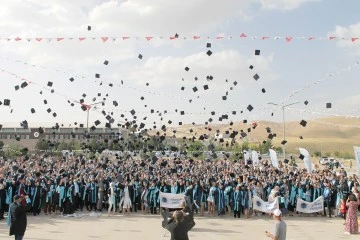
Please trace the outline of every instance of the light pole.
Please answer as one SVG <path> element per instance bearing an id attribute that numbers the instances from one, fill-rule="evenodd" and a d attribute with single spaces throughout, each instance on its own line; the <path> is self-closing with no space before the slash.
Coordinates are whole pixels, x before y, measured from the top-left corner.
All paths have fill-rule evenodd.
<path id="1" fill-rule="evenodd" d="M 283 116 L 283 139 L 285 142 L 285 108 L 290 106 L 293 105 L 300 103 L 297 101 L 298 102 L 289 103 L 291 104 L 282 105 L 270 102 L 269 102 L 266 104 L 273 105 L 274 105 L 282 108 Z M 286 158 L 286 148 L 284 143 L 283 145 L 283 149 L 284 157 L 284 161 Z"/>
<path id="2" fill-rule="evenodd" d="M 87 107 L 86 108 L 87 114 L 87 132 L 89 132 L 89 112 L 91 108 L 91 106 L 93 106 L 104 103 L 106 101 L 99 101 L 101 102 L 97 102 L 92 104 L 86 104 L 78 102 L 79 103 L 83 106 Z"/>

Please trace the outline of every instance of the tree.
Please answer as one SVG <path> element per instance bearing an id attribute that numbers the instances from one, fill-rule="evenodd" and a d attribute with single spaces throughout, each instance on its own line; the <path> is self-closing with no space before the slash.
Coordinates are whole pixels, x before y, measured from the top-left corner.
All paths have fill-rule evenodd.
<path id="1" fill-rule="evenodd" d="M 315 157 L 320 157 L 321 156 L 321 152 L 317 151 L 315 151 L 314 154 Z"/>
<path id="2" fill-rule="evenodd" d="M 324 153 L 326 157 L 330 157 L 331 155 L 331 153 L 330 152 L 326 152 Z"/>
<path id="3" fill-rule="evenodd" d="M 268 153 L 270 148 L 272 147 L 272 142 L 270 141 L 266 141 L 266 143 L 263 143 L 259 144 L 259 150 L 261 154 Z"/>
<path id="4" fill-rule="evenodd" d="M 340 158 L 341 157 L 341 153 L 339 151 L 335 151 L 334 154 L 334 155 L 336 158 Z"/>
<path id="5" fill-rule="evenodd" d="M 69 147 L 67 143 L 66 142 L 62 142 L 57 145 L 57 149 L 56 150 L 58 151 L 69 150 Z"/>
<path id="6" fill-rule="evenodd" d="M 35 148 L 35 149 L 45 151 L 49 149 L 49 146 L 47 142 L 45 141 L 40 140 L 36 143 Z"/>
<path id="7" fill-rule="evenodd" d="M 0 141 L 0 149 L 2 149 L 4 145 L 4 142 L 2 141 Z"/>

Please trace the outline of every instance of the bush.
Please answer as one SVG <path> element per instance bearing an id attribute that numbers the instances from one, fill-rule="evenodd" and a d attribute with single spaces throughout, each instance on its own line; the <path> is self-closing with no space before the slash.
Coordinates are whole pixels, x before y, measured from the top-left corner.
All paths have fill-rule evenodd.
<path id="1" fill-rule="evenodd" d="M 320 157 L 321 156 L 321 152 L 317 151 L 315 151 L 314 154 L 315 157 Z"/>

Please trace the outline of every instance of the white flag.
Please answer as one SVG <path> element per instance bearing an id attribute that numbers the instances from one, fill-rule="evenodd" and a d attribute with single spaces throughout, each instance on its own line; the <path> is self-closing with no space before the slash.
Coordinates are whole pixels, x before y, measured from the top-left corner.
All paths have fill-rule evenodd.
<path id="1" fill-rule="evenodd" d="M 160 192 L 160 207 L 169 208 L 182 208 L 182 204 L 185 200 L 184 199 L 184 194 L 178 194 L 166 193 Z"/>
<path id="2" fill-rule="evenodd" d="M 360 147 L 354 146 L 354 150 L 356 163 L 358 175 L 360 178 Z"/>
<path id="3" fill-rule="evenodd" d="M 253 209 L 256 210 L 267 213 L 271 213 L 277 209 L 279 209 L 278 198 L 277 196 L 274 201 L 268 202 L 263 201 L 260 197 L 256 196 L 254 196 L 253 199 Z"/>
<path id="4" fill-rule="evenodd" d="M 244 154 L 244 158 L 246 166 L 247 165 L 247 161 L 250 159 L 250 155 L 248 151 L 245 151 Z"/>
<path id="5" fill-rule="evenodd" d="M 304 158 L 303 160 L 305 165 L 308 172 L 309 173 L 313 172 L 312 171 L 312 165 L 309 152 L 305 149 L 303 148 L 299 148 L 299 150 L 302 156 L 303 154 Z"/>
<path id="6" fill-rule="evenodd" d="M 311 213 L 322 212 L 324 207 L 324 198 L 321 196 L 314 201 L 312 202 L 307 202 L 302 200 L 301 198 L 297 198 L 297 204 L 296 211 L 306 213 Z"/>
<path id="7" fill-rule="evenodd" d="M 258 164 L 259 162 L 259 157 L 257 151 L 252 151 L 252 158 L 253 164 Z"/>
<path id="8" fill-rule="evenodd" d="M 278 163 L 277 154 L 274 150 L 270 149 L 269 148 L 270 156 L 273 167 L 278 168 Z"/>

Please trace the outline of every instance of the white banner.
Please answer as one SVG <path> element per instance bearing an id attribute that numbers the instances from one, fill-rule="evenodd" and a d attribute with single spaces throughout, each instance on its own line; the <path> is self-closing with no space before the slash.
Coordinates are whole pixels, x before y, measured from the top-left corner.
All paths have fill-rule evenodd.
<path id="1" fill-rule="evenodd" d="M 169 208 L 182 208 L 182 204 L 185 200 L 184 199 L 184 194 L 178 194 L 166 193 L 160 192 L 160 207 Z"/>
<path id="2" fill-rule="evenodd" d="M 247 151 L 244 152 L 244 157 L 245 165 L 247 165 L 247 162 L 250 158 L 250 153 Z"/>
<path id="3" fill-rule="evenodd" d="M 313 172 L 312 171 L 312 165 L 309 152 L 305 149 L 301 148 L 299 148 L 300 153 L 304 156 L 304 159 L 303 160 L 305 165 L 308 172 L 309 173 Z"/>
<path id="4" fill-rule="evenodd" d="M 322 212 L 324 207 L 324 198 L 321 196 L 314 201 L 312 202 L 307 202 L 302 200 L 301 198 L 297 198 L 297 204 L 296 211 L 306 213 L 311 213 Z"/>
<path id="5" fill-rule="evenodd" d="M 254 196 L 253 199 L 253 209 L 259 211 L 267 213 L 272 213 L 274 210 L 279 209 L 278 198 L 271 202 L 267 202 L 263 201 L 260 197 L 256 196 Z"/>
<path id="6" fill-rule="evenodd" d="M 278 168 L 278 163 L 277 154 L 274 150 L 270 149 L 269 148 L 269 152 L 271 160 L 273 167 Z"/>
<path id="7" fill-rule="evenodd" d="M 360 177 L 360 147 L 354 146 L 355 159 L 356 163 L 358 176 Z"/>
<path id="8" fill-rule="evenodd" d="M 253 164 L 258 164 L 259 162 L 259 157 L 257 151 L 252 151 L 252 158 Z"/>

